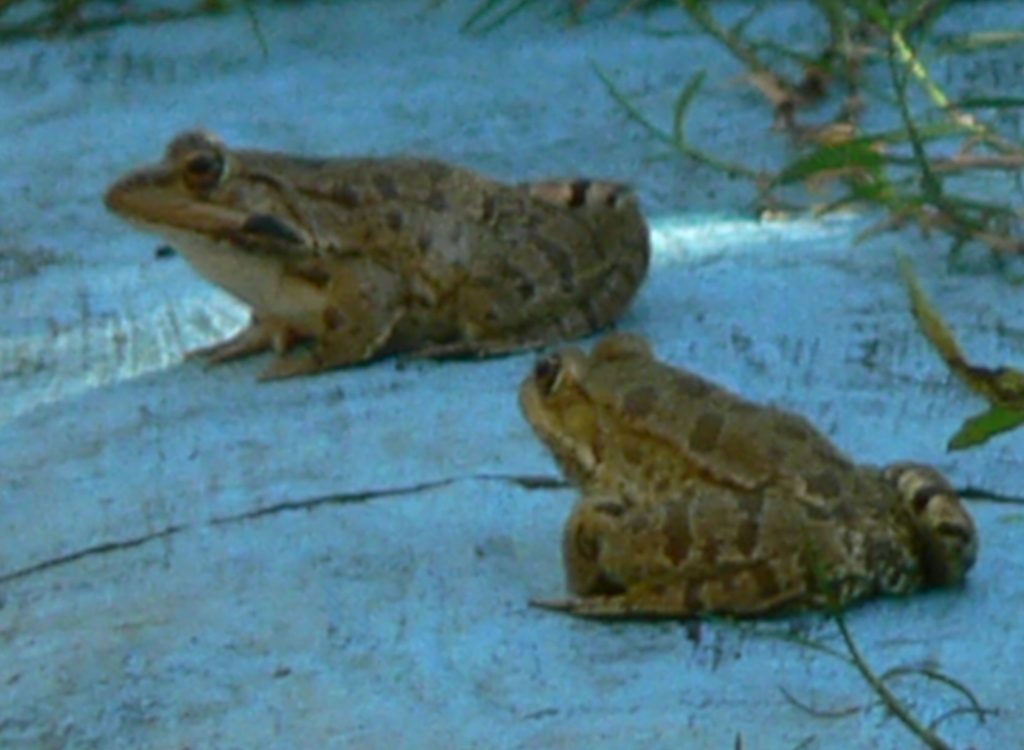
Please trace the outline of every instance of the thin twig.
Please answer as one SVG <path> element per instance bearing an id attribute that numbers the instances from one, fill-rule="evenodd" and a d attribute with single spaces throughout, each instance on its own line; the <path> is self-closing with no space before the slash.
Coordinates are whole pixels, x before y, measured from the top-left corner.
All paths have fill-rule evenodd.
<path id="1" fill-rule="evenodd" d="M 984 723 L 986 715 L 993 711 L 983 707 L 974 694 L 965 684 L 937 670 L 926 667 L 896 667 L 886 671 L 881 677 L 882 680 L 887 680 L 893 677 L 912 675 L 919 675 L 948 686 L 965 697 L 971 703 L 970 707 L 961 708 L 958 713 L 970 712 L 978 717 L 980 723 Z M 934 728 L 935 722 L 930 725 Z"/>
<path id="2" fill-rule="evenodd" d="M 933 750 L 956 750 L 918 720 L 890 690 L 865 661 L 851 635 L 841 613 L 836 613 L 835 621 L 848 651 L 857 670 L 880 698 L 886 707 L 891 712 L 912 732 Z"/>
<path id="3" fill-rule="evenodd" d="M 828 710 L 818 709 L 802 702 L 797 699 L 785 688 L 780 686 L 779 689 L 786 700 L 799 709 L 817 718 L 834 719 L 845 718 L 857 714 L 865 709 L 860 706 L 853 706 L 848 708 Z"/>

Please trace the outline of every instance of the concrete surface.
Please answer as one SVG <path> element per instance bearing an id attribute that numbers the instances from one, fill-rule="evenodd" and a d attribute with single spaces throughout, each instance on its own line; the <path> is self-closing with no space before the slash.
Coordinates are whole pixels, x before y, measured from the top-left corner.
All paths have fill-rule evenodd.
<path id="1" fill-rule="evenodd" d="M 154 257 L 155 239 L 132 231 L 101 210 L 101 189 L 125 169 L 156 157 L 178 129 L 205 124 L 233 143 L 315 154 L 416 152 L 449 158 L 511 180 L 578 172 L 636 183 L 655 224 L 656 257 L 650 280 L 622 326 L 651 336 L 660 354 L 755 397 L 800 410 L 866 463 L 908 458 L 935 463 L 958 483 L 1019 495 L 1023 437 L 1014 433 L 973 452 L 945 454 L 945 440 L 981 403 L 951 379 L 908 315 L 893 255 L 903 250 L 977 362 L 1020 364 L 1022 299 L 1019 290 L 971 255 L 968 269 L 950 270 L 943 243 L 908 233 L 852 244 L 868 219 L 758 223 L 739 216 L 750 195 L 741 185 L 677 160 L 657 160 L 662 147 L 624 118 L 589 67 L 598 64 L 655 117 L 667 123 L 675 94 L 699 64 L 709 67 L 709 89 L 693 124 L 693 136 L 729 156 L 768 163 L 786 157 L 785 139 L 769 132 L 770 114 L 728 58 L 697 37 L 651 38 L 644 26 L 667 27 L 678 18 L 673 11 L 564 29 L 531 11 L 482 39 L 456 30 L 475 3 L 352 2 L 256 8 L 271 50 L 264 58 L 242 15 L 97 34 L 68 44 L 30 42 L 4 47 L 0 65 L 0 491 L 0 748 L 236 749 L 240 748 L 733 748 L 741 735 L 744 748 L 907 748 L 916 743 L 844 661 L 786 639 L 792 633 L 840 648 L 835 625 L 816 616 L 753 624 L 609 624 L 578 621 L 528 608 L 527 599 L 562 592 L 558 539 L 574 493 L 532 480 L 557 473 L 517 411 L 514 390 L 534 359 L 530 354 L 483 362 L 381 364 L 292 382 L 256 384 L 261 358 L 209 371 L 181 360 L 181 350 L 220 337 L 244 320 L 244 310 L 173 260 Z M 933 666 L 969 686 L 992 715 L 954 714 L 938 730 L 958 750 L 1024 748 L 1024 560 L 1020 506 L 975 502 L 982 555 L 964 590 L 869 604 L 849 614 L 851 631 L 874 667 Z M 948 686 L 905 675 L 891 686 L 926 723 L 966 702 Z M 1020 60 L 1008 54 L 945 72 L 954 88 L 995 89 Z M 810 33 L 797 5 L 782 3 L 759 23 L 789 39 Z M 1006 26 L 1022 3 L 975 4 L 971 22 Z M 815 716 L 788 701 L 782 690 L 812 707 L 841 716 Z"/>

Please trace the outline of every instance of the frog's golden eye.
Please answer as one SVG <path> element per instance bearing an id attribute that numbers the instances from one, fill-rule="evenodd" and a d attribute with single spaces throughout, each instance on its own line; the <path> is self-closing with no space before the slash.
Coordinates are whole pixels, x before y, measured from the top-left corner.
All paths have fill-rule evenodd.
<path id="1" fill-rule="evenodd" d="M 186 185 L 190 190 L 197 192 L 205 192 L 213 189 L 222 180 L 225 164 L 223 156 L 215 151 L 199 151 L 188 155 L 183 159 L 181 171 Z"/>
<path id="2" fill-rule="evenodd" d="M 562 368 L 562 359 L 556 354 L 543 357 L 536 362 L 533 372 L 533 377 L 543 395 L 550 395 L 554 390 L 558 383 Z"/>

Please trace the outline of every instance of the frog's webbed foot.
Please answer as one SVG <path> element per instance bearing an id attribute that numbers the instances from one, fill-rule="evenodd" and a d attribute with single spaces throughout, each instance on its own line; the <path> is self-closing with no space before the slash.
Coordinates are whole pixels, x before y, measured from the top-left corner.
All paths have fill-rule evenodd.
<path id="1" fill-rule="evenodd" d="M 286 356 L 280 356 L 274 359 L 258 377 L 259 381 L 277 380 L 315 374 L 349 364 L 354 364 L 364 359 L 353 358 L 349 360 L 333 359 L 324 356 L 323 348 L 317 344 L 307 348 L 303 348 Z"/>
<path id="2" fill-rule="evenodd" d="M 687 607 L 676 594 L 638 596 L 627 594 L 575 597 L 558 600 L 535 599 L 530 601 L 530 605 L 545 610 L 561 612 L 576 617 L 594 619 L 684 619 L 696 617 L 701 613 Z"/>
<path id="3" fill-rule="evenodd" d="M 259 353 L 272 347 L 272 339 L 268 331 L 253 320 L 249 325 L 238 333 L 225 340 L 212 345 L 191 349 L 185 353 L 185 359 L 205 358 L 210 365 L 217 364 Z"/>

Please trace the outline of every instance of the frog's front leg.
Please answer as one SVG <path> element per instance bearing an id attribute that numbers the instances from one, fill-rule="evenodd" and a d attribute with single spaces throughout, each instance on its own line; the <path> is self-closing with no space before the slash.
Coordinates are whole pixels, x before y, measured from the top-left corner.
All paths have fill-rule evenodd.
<path id="1" fill-rule="evenodd" d="M 568 587 L 573 596 L 563 601 L 539 601 L 536 605 L 579 616 L 599 618 L 690 618 L 711 614 L 753 616 L 813 605 L 816 594 L 806 576 L 804 550 L 797 542 L 805 533 L 797 507 L 777 488 L 744 488 L 723 486 L 695 478 L 680 485 L 669 497 L 632 500 L 623 494 L 603 493 L 584 496 L 565 525 L 563 556 Z M 823 540 L 819 562 L 827 574 L 832 574 L 839 552 Z"/>
<path id="2" fill-rule="evenodd" d="M 302 328 L 317 331 L 308 337 L 309 344 L 285 354 L 286 350 L 278 350 L 282 355 L 275 359 L 261 375 L 260 380 L 280 379 L 315 373 L 369 361 L 385 352 L 396 327 L 406 314 L 403 284 L 396 275 L 360 260 L 333 275 L 322 308 L 316 311 L 314 320 L 303 320 Z"/>
<path id="3" fill-rule="evenodd" d="M 247 326 L 229 338 L 214 344 L 189 350 L 185 354 L 185 359 L 204 358 L 208 365 L 215 365 L 254 355 L 271 349 L 279 353 L 287 351 L 297 338 L 294 332 L 285 322 L 257 316 L 253 313 Z"/>

